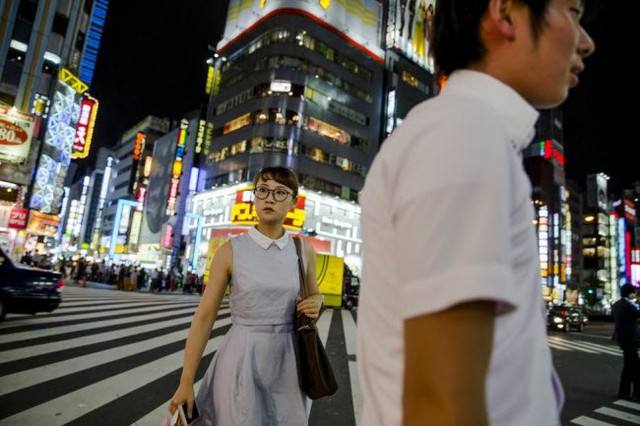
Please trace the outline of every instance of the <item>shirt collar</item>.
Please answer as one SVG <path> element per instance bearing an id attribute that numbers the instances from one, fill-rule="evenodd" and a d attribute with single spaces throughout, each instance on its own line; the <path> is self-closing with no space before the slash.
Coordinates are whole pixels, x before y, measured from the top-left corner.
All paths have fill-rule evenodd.
<path id="1" fill-rule="evenodd" d="M 258 231 L 255 227 L 251 227 L 248 232 L 249 236 L 261 247 L 266 250 L 274 243 L 281 251 L 285 248 L 287 244 L 289 239 L 289 235 L 285 232 L 283 236 L 278 239 L 274 240 L 266 236 Z"/>
<path id="2" fill-rule="evenodd" d="M 535 133 L 535 124 L 540 113 L 533 107 L 513 89 L 499 80 L 485 73 L 465 69 L 453 72 L 448 79 L 443 94 L 449 91 L 461 93 L 471 96 L 478 97 L 493 107 L 504 119 L 507 132 L 514 148 L 518 151 L 522 151 L 531 143 Z"/>

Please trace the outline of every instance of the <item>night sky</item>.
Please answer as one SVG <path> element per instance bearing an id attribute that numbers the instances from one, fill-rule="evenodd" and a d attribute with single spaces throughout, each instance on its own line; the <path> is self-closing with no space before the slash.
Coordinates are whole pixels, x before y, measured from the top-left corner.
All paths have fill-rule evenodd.
<path id="1" fill-rule="evenodd" d="M 94 136 L 94 145 L 112 146 L 121 134 L 150 114 L 177 120 L 207 100 L 202 97 L 206 74 L 207 45 L 215 46 L 222 34 L 226 11 L 226 0 L 193 0 L 186 2 L 163 0 L 111 0 L 91 93 L 101 101 Z M 564 107 L 565 152 L 567 177 L 574 180 L 584 189 L 586 174 L 604 172 L 610 176 L 609 187 L 614 193 L 618 193 L 635 181 L 640 181 L 640 157 L 632 156 L 629 150 L 633 142 L 628 139 L 631 134 L 631 112 L 620 108 L 613 96 L 620 91 L 613 72 L 624 69 L 623 62 L 630 60 L 628 55 L 613 55 L 613 42 L 619 43 L 619 34 L 626 26 L 619 22 L 621 11 L 615 2 L 599 0 L 600 9 L 593 20 L 584 24 L 596 42 L 596 53 L 586 60 L 586 70 L 582 73 L 580 85 L 574 89 Z"/>

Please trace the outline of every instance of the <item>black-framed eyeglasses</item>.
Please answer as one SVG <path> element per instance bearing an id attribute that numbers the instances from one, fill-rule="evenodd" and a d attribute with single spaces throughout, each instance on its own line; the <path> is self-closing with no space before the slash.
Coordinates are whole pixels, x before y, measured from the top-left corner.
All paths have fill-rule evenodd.
<path id="1" fill-rule="evenodd" d="M 273 189 L 273 190 L 266 187 L 260 187 L 262 186 L 254 188 L 253 192 L 256 198 L 263 200 L 267 199 L 271 192 L 275 201 L 280 202 L 285 201 L 289 195 L 293 197 L 293 193 L 281 188 Z"/>

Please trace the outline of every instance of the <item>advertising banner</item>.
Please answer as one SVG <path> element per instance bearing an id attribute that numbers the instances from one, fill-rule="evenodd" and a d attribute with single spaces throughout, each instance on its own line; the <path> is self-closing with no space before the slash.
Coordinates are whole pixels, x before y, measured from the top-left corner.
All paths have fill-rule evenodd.
<path id="1" fill-rule="evenodd" d="M 60 223 L 60 217 L 41 213 L 33 210 L 31 210 L 29 220 L 26 231 L 27 233 L 35 235 L 47 236 L 52 237 L 56 235 L 58 227 Z"/>
<path id="2" fill-rule="evenodd" d="M 430 48 L 433 35 L 433 23 L 435 7 L 435 0 L 389 0 L 389 12 L 386 33 L 386 44 L 388 48 L 394 48 L 401 51 L 414 62 L 433 73 L 434 67 L 430 52 Z"/>
<path id="3" fill-rule="evenodd" d="M 29 212 L 28 209 L 9 207 L 11 206 L 0 206 L 0 228 L 23 229 L 27 227 L 28 216 Z"/>
<path id="4" fill-rule="evenodd" d="M 21 112 L 11 107 L 0 106 L 0 161 L 18 164 L 25 163 L 27 160 L 36 123 L 36 117 L 32 115 Z"/>
<path id="5" fill-rule="evenodd" d="M 60 212 L 61 203 L 64 195 L 63 186 L 72 156 L 73 146 L 76 140 L 77 127 L 81 114 L 82 93 L 87 90 L 87 86 L 68 70 L 63 68 L 59 71 L 47 124 L 42 151 L 37 168 L 30 204 L 31 208 L 37 209 L 44 213 L 56 215 Z"/>
<path id="6" fill-rule="evenodd" d="M 222 50 L 230 42 L 257 22 L 269 15 L 286 10 L 289 14 L 293 9 L 303 14 L 308 14 L 336 29 L 377 57 L 382 58 L 384 53 L 380 47 L 381 21 L 381 4 L 376 0 L 230 0 L 224 35 L 218 46 L 218 50 Z"/>
<path id="7" fill-rule="evenodd" d="M 98 100 L 85 93 L 81 102 L 79 116 L 77 124 L 75 138 L 72 147 L 71 158 L 86 158 L 89 154 L 98 108 Z"/>
<path id="8" fill-rule="evenodd" d="M 344 271 L 344 259 L 336 256 L 323 254 L 316 254 L 316 275 L 319 292 L 325 295 L 324 306 L 336 306 L 338 307 L 342 305 L 343 275 Z"/>

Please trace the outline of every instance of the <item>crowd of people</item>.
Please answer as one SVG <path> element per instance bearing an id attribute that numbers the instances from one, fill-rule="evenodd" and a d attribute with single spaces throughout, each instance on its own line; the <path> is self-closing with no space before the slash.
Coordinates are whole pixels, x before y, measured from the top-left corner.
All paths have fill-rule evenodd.
<path id="1" fill-rule="evenodd" d="M 95 261 L 91 258 L 62 256 L 57 258 L 50 254 L 42 253 L 35 251 L 26 251 L 20 259 L 21 263 L 29 266 L 58 271 L 62 273 L 64 279 L 71 279 L 77 283 L 85 283 L 89 281 L 103 283 L 115 286 L 117 290 L 135 291 L 144 290 L 158 292 L 165 291 L 174 292 L 178 291 L 201 294 L 203 290 L 203 277 L 190 269 L 185 274 L 180 266 L 174 266 L 167 272 L 161 267 L 149 268 L 133 263 L 107 263 L 106 259 Z"/>

